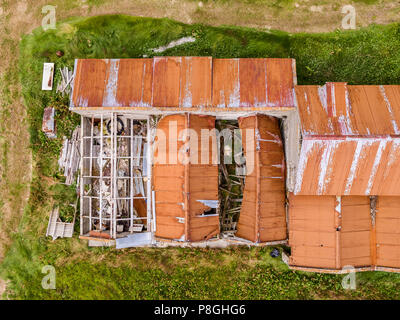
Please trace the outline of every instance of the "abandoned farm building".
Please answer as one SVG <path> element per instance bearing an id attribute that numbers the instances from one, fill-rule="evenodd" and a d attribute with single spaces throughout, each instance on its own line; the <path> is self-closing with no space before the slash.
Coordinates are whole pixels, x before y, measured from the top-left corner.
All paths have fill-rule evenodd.
<path id="1" fill-rule="evenodd" d="M 400 190 L 397 186 L 400 174 L 400 86 L 359 86 L 342 83 L 327 83 L 322 86 L 297 85 L 295 59 L 261 58 L 214 59 L 210 57 L 156 57 L 139 59 L 76 59 L 70 109 L 81 115 L 80 227 L 81 239 L 115 241 L 118 247 L 147 245 L 153 243 L 198 243 L 219 238 L 226 242 L 260 245 L 288 242 L 291 248 L 289 264 L 292 268 L 325 272 L 339 272 L 348 265 L 360 270 L 397 270 L 400 265 Z"/>

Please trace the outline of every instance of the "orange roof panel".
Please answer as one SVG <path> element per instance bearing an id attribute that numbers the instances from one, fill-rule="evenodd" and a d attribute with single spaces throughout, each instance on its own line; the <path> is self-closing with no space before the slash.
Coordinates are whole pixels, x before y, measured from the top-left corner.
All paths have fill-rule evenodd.
<path id="1" fill-rule="evenodd" d="M 153 91 L 153 97 L 152 104 L 157 107 L 170 107 L 179 105 L 180 97 L 180 88 L 181 70 L 181 66 L 182 58 L 178 57 L 154 57 L 154 68 Z"/>
<path id="2" fill-rule="evenodd" d="M 213 64 L 213 106 L 226 108 L 245 107 L 263 107 L 267 108 L 280 107 L 290 107 L 294 105 L 293 89 L 295 81 L 293 76 L 295 73 L 293 59 L 250 58 L 242 58 L 240 59 L 214 59 Z"/>
<path id="3" fill-rule="evenodd" d="M 119 62 L 119 69 L 117 87 L 116 99 L 119 106 L 127 105 L 133 107 L 141 107 L 150 106 L 152 102 L 152 93 L 153 59 L 121 59 Z"/>
<path id="4" fill-rule="evenodd" d="M 303 140 L 300 157 L 295 189 L 295 194 L 302 195 L 400 195 L 400 190 L 396 185 L 400 175 L 400 138 L 348 138 L 316 139 L 307 138 Z"/>
<path id="5" fill-rule="evenodd" d="M 400 135 L 400 86 L 347 85 L 346 83 L 328 83 L 323 86 L 296 86 L 295 90 L 300 118 L 302 126 L 303 135 L 307 136 L 316 135 Z"/>
<path id="6" fill-rule="evenodd" d="M 105 88 L 105 79 L 108 61 L 109 60 L 98 60 L 84 59 L 82 60 L 78 60 L 75 66 L 75 74 L 74 87 L 72 97 L 72 106 L 79 107 L 102 106 L 103 99 Z"/>
<path id="7" fill-rule="evenodd" d="M 143 59 L 76 59 L 75 64 L 75 73 L 70 108 L 143 108 L 150 107 L 163 108 L 167 107 L 184 108 L 232 108 L 240 107 L 251 108 L 294 108 L 294 84 L 296 80 L 294 63 L 294 59 L 213 59 L 209 57 L 156 57 Z"/>
<path id="8" fill-rule="evenodd" d="M 239 118 L 239 126 L 242 131 L 243 148 L 245 152 L 247 171 L 242 206 L 237 227 L 237 236 L 254 242 L 265 242 L 283 240 L 287 238 L 286 229 L 285 194 L 285 164 L 283 148 L 278 119 L 264 115 L 254 115 L 256 116 L 243 117 Z"/>
<path id="9" fill-rule="evenodd" d="M 400 178 L 400 154 L 398 148 L 400 141 L 400 86 L 350 86 L 345 83 L 328 83 L 323 86 L 295 86 L 296 96 L 303 134 L 303 139 L 298 168 L 295 194 L 310 195 L 400 195 L 400 191 L 395 185 L 395 181 Z"/>
<path id="10" fill-rule="evenodd" d="M 197 164 L 185 161 L 184 157 L 205 149 L 207 141 L 211 156 L 212 148 L 216 141 L 216 133 L 208 135 L 208 139 L 204 139 L 200 133 L 202 129 L 215 129 L 215 117 L 189 114 L 166 115 L 158 122 L 156 140 L 155 163 L 153 167 L 153 179 L 155 195 L 156 223 L 156 236 L 158 237 L 183 241 L 198 241 L 207 240 L 218 234 L 220 230 L 218 213 L 207 214 L 212 208 L 208 206 L 212 203 L 218 203 L 218 167 L 210 155 L 207 162 L 199 158 Z M 188 141 L 186 137 L 180 140 L 176 147 L 170 147 L 170 140 L 182 130 L 190 128 L 197 133 L 197 140 L 191 135 L 192 140 Z M 166 139 L 164 147 L 161 139 Z M 186 147 L 182 148 L 185 143 L 188 149 L 186 154 Z"/>

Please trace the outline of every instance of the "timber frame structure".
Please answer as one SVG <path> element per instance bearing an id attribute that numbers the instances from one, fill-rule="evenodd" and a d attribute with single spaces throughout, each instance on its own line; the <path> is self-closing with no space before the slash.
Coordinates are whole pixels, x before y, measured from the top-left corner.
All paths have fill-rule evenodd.
<path id="1" fill-rule="evenodd" d="M 81 196 L 80 200 L 81 216 L 80 225 L 81 239 L 89 238 L 94 225 L 100 225 L 99 232 L 95 236 L 108 239 L 117 239 L 117 223 L 128 222 L 129 228 L 133 228 L 136 221 L 146 222 L 148 232 L 151 232 L 151 206 L 146 204 L 145 215 L 135 216 L 135 201 L 151 203 L 151 138 L 150 122 L 148 117 L 126 117 L 128 135 L 119 135 L 117 128 L 118 113 L 108 112 L 95 117 L 81 117 L 81 151 L 82 159 L 81 163 L 80 192 Z M 134 134 L 133 123 L 139 120 L 145 122 L 147 134 L 143 136 Z M 117 165 L 122 160 L 128 164 L 126 175 L 122 175 Z M 117 185 L 121 183 L 125 184 L 128 191 L 126 195 L 121 195 Z M 134 170 L 140 165 L 145 168 L 143 175 L 135 175 Z M 118 211 L 120 206 L 124 206 L 126 213 L 126 217 L 121 217 Z M 120 154 L 120 146 L 123 142 L 127 148 L 125 154 Z M 106 139 L 110 145 L 108 154 L 103 150 Z M 102 226 L 107 224 L 109 232 L 101 235 Z M 99 123 L 99 129 L 96 136 L 94 131 L 95 121 Z M 98 191 L 93 193 L 94 181 L 98 182 Z M 106 134 L 105 121 L 108 121 L 111 128 Z M 106 201 L 109 207 L 106 215 L 103 207 Z M 104 184 L 109 187 L 105 193 L 102 189 Z M 99 209 L 94 211 L 94 201 Z M 132 151 L 136 148 L 140 150 L 136 154 Z M 98 172 L 94 173 L 94 165 L 98 168 Z M 143 181 L 136 183 L 143 179 L 147 185 L 143 187 Z M 136 192 L 137 187 L 143 191 Z M 107 167 L 108 174 L 104 174 Z M 142 154 L 143 141 L 145 141 Z M 97 211 L 97 216 L 92 214 Z M 104 161 L 108 164 L 103 166 Z M 89 186 L 88 190 L 84 189 Z"/>

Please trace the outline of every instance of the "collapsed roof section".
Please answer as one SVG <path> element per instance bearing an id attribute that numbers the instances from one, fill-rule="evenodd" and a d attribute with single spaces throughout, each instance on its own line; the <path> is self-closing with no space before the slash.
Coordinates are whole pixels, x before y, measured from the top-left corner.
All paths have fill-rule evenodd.
<path id="1" fill-rule="evenodd" d="M 303 138 L 294 192 L 298 195 L 400 195 L 400 191 L 395 182 L 400 178 L 400 130 L 400 86 L 351 86 L 344 83 L 328 83 L 323 86 L 296 86 L 296 95 L 301 123 Z"/>
<path id="2" fill-rule="evenodd" d="M 232 108 L 236 112 L 237 108 L 260 109 L 293 109 L 295 105 L 294 88 L 296 81 L 295 59 L 257 58 L 215 59 L 208 57 L 156 57 L 144 59 L 75 59 L 75 72 L 73 88 L 70 104 L 71 110 L 78 111 L 82 108 L 106 108 L 129 109 L 133 108 L 148 110 L 152 108 L 200 108 L 221 111 Z"/>
<path id="3" fill-rule="evenodd" d="M 160 120 L 157 126 L 157 133 L 155 142 L 157 146 L 155 153 L 154 172 L 154 180 L 156 223 L 156 237 L 182 241 L 198 241 L 207 240 L 217 235 L 220 231 L 218 207 L 218 167 L 217 162 L 213 157 L 216 138 L 215 132 L 211 131 L 215 128 L 215 117 L 210 116 L 187 114 L 179 114 L 166 116 Z M 201 130 L 210 130 L 211 134 L 206 139 L 202 138 Z M 172 140 L 174 136 L 178 138 L 178 144 L 173 147 Z M 205 155 L 204 149 L 208 146 L 207 161 L 204 161 Z M 162 140 L 167 142 L 162 146 Z M 179 137 L 178 132 L 184 133 Z"/>

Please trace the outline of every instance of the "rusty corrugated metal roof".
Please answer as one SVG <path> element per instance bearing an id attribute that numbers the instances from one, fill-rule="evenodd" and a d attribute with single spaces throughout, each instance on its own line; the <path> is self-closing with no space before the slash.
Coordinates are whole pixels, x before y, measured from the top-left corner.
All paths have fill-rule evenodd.
<path id="1" fill-rule="evenodd" d="M 249 59 L 214 59 L 213 66 L 213 107 L 220 107 L 289 107 L 294 105 L 293 88 L 295 81 L 295 69 L 293 59 L 255 58 Z"/>
<path id="2" fill-rule="evenodd" d="M 144 59 L 76 59 L 75 64 L 75 74 L 70 108 L 146 108 L 150 107 L 163 108 L 167 107 L 184 108 L 223 108 L 294 108 L 294 86 L 296 82 L 295 63 L 293 59 L 271 59 L 267 58 L 251 59 L 213 59 L 209 57 L 156 57 Z"/>
<path id="3" fill-rule="evenodd" d="M 400 195 L 400 189 L 396 187 L 396 182 L 400 177 L 400 137 L 399 133 L 400 119 L 400 86 L 350 86 L 343 83 L 328 83 L 324 86 L 296 86 L 296 95 L 301 122 L 303 138 L 294 194 L 301 195 Z"/>
<path id="4" fill-rule="evenodd" d="M 302 195 L 400 195 L 400 190 L 397 185 L 400 178 L 400 138 L 353 138 L 346 137 L 330 139 L 303 139 L 295 187 L 295 194 Z"/>
<path id="5" fill-rule="evenodd" d="M 304 136 L 316 135 L 353 135 L 400 135 L 400 85 L 348 85 L 345 83 L 327 83 L 323 86 L 310 85 L 308 86 L 296 86 L 295 89 L 302 130 Z"/>

